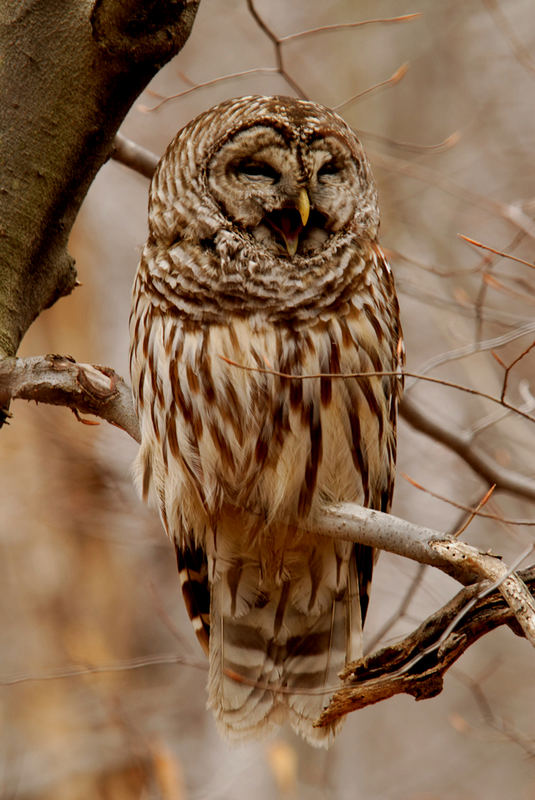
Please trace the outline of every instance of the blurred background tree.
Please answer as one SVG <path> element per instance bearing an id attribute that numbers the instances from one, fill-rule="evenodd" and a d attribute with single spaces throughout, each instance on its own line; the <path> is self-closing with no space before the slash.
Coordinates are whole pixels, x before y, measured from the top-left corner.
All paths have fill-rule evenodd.
<path id="1" fill-rule="evenodd" d="M 14 405 L 15 420 L 1 432 L 2 584 L 2 733 L 0 792 L 3 797 L 42 800 L 158 798 L 190 800 L 304 798 L 415 800 L 468 800 L 535 797 L 535 750 L 533 656 L 528 643 L 502 628 L 474 645 L 448 674 L 443 694 L 419 705 L 405 695 L 351 715 L 332 750 L 317 753 L 285 731 L 274 741 L 234 749 L 221 740 L 205 707 L 206 672 L 181 601 L 173 553 L 156 517 L 135 496 L 128 473 L 136 445 L 117 429 L 81 425 L 67 409 L 19 404 Z M 531 0 L 366 1 L 203 0 L 187 45 L 154 78 L 132 107 L 120 132 L 159 156 L 181 125 L 219 100 L 245 93 L 301 94 L 335 108 L 359 131 L 374 166 L 382 210 L 382 242 L 396 271 L 410 370 L 442 378 L 500 397 L 506 369 L 534 340 L 534 211 L 533 106 L 535 30 Z M 39 316 L 24 339 L 19 354 L 70 353 L 79 361 L 108 364 L 126 377 L 130 289 L 146 230 L 147 179 L 111 160 L 97 173 L 68 242 L 82 286 Z M 517 490 L 535 479 L 533 426 L 526 418 L 464 392 L 407 379 L 409 402 L 449 433 L 462 431 L 467 450 L 518 476 Z M 403 479 L 405 474 L 439 495 L 469 506 L 477 505 L 490 486 L 487 474 L 475 471 L 450 447 L 402 422 L 400 427 L 399 472 L 393 513 L 444 532 L 458 529 L 466 514 Z M 383 553 L 377 566 L 366 630 L 369 645 L 395 640 L 453 595 L 458 584 L 438 571 Z M 484 509 L 500 519 L 475 518 L 462 537 L 483 550 L 491 548 L 512 564 L 533 540 L 532 529 L 502 521 L 535 516 L 528 492 L 497 489 Z M 529 351 L 508 374 L 507 397 L 528 414 L 535 408 L 532 392 L 534 353 Z M 417 13 L 422 15 L 403 22 L 379 21 L 355 28 L 345 24 Z M 460 239 L 458 233 L 527 262 L 514 261 Z M 337 28 L 295 37 L 296 33 L 326 25 Z"/>

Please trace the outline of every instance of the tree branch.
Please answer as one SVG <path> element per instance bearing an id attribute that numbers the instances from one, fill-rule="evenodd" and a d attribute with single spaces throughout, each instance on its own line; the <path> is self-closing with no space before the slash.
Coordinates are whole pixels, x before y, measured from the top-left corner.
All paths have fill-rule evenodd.
<path id="1" fill-rule="evenodd" d="M 348 713 L 401 693 L 410 694 L 417 700 L 432 698 L 442 691 L 444 674 L 465 651 L 483 635 L 503 624 L 511 626 L 515 633 L 520 633 L 513 613 L 497 589 L 483 597 L 482 593 L 488 586 L 488 582 L 465 587 L 445 606 L 426 619 L 415 631 L 393 646 L 386 647 L 349 665 L 341 676 L 347 684 L 334 694 L 329 704 L 317 722 L 318 727 L 325 726 Z M 535 590 L 535 567 L 519 573 L 519 577 L 533 594 Z M 470 603 L 474 604 L 467 612 L 463 613 Z"/>
<path id="2" fill-rule="evenodd" d="M 488 483 L 495 484 L 497 488 L 531 500 L 535 500 L 535 481 L 519 473 L 500 466 L 479 447 L 474 443 L 472 435 L 457 428 L 453 423 L 449 422 L 447 426 L 422 409 L 406 393 L 401 401 L 400 414 L 412 427 L 444 445 L 461 457 L 468 465 Z"/>
<path id="3" fill-rule="evenodd" d="M 153 153 L 140 145 L 129 139 L 121 133 L 117 133 L 114 139 L 111 155 L 113 159 L 151 180 L 158 163 L 158 157 Z"/>
<path id="4" fill-rule="evenodd" d="M 68 407 L 76 412 L 93 414 L 122 429 L 140 443 L 139 425 L 133 407 L 131 389 L 121 377 L 108 367 L 79 363 L 67 356 L 48 355 L 28 358 L 7 358 L 0 360 L 0 408 L 7 409 L 11 400 L 20 399 Z"/>

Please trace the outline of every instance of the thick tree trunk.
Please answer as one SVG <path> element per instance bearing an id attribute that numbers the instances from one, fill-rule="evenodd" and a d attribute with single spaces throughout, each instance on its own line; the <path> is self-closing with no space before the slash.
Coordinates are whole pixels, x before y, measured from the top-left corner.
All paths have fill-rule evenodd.
<path id="1" fill-rule="evenodd" d="M 183 0 L 0 0 L 0 87 L 1 103 L 0 218 L 0 357 L 14 355 L 27 328 L 42 310 L 72 291 L 76 282 L 74 263 L 67 251 L 67 240 L 79 207 L 98 169 L 108 159 L 115 133 L 134 100 L 158 69 L 182 48 L 191 30 L 198 3 Z"/>

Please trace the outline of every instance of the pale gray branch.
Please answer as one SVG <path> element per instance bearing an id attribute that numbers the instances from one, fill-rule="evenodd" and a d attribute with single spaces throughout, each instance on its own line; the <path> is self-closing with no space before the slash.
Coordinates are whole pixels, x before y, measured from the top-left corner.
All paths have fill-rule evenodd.
<path id="1" fill-rule="evenodd" d="M 7 409 L 11 400 L 21 399 L 68 407 L 77 412 L 93 414 L 122 429 L 138 442 L 140 441 L 139 425 L 133 407 L 131 390 L 127 383 L 109 367 L 78 363 L 68 356 L 49 355 L 24 358 L 7 358 L 0 360 L 0 409 Z"/>

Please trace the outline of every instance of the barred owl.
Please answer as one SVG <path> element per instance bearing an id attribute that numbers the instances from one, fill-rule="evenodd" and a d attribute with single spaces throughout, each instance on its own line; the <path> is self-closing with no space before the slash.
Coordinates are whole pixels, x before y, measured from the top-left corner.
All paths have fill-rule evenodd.
<path id="1" fill-rule="evenodd" d="M 131 377 L 143 437 L 135 468 L 141 494 L 158 506 L 164 527 L 175 546 L 184 600 L 196 634 L 209 658 L 208 701 L 222 729 L 235 740 L 262 735 L 286 720 L 311 744 L 328 746 L 336 732 L 313 724 L 327 702 L 345 662 L 359 656 L 374 557 L 371 549 L 314 534 L 314 519 L 325 505 L 347 500 L 387 512 L 392 498 L 396 444 L 396 412 L 402 378 L 372 373 L 399 371 L 403 352 L 393 276 L 376 240 L 380 217 L 369 163 L 356 136 L 339 116 L 317 104 L 284 97 L 251 97 L 229 100 L 200 115 L 177 134 L 159 164 L 150 189 L 148 237 L 135 280 L 131 318 Z M 365 372 L 370 377 L 332 377 Z"/>

